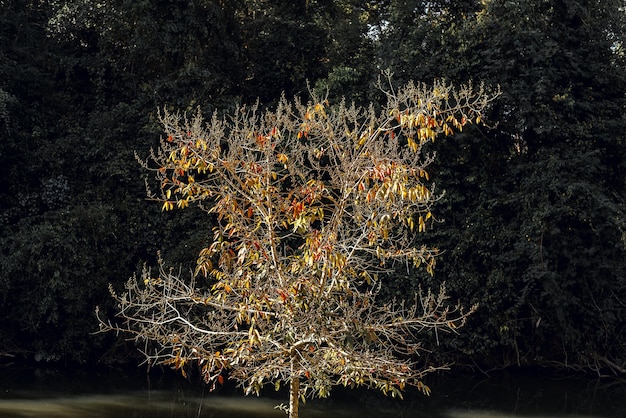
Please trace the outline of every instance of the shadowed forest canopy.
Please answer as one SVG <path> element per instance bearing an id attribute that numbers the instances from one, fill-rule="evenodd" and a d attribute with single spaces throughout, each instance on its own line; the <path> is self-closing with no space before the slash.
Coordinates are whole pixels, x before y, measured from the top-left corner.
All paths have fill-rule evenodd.
<path id="1" fill-rule="evenodd" d="M 135 159 L 156 147 L 162 135 L 156 109 L 166 106 L 184 111 L 225 114 L 242 105 L 276 106 L 282 96 L 308 98 L 310 89 L 329 94 L 329 106 L 337 106 L 343 96 L 350 104 L 383 103 L 382 94 L 374 85 L 382 70 L 390 69 L 398 86 L 412 80 L 429 83 L 442 78 L 457 85 L 473 80 L 501 88 L 502 94 L 484 116 L 490 126 L 466 126 L 462 133 L 426 146 L 437 157 L 428 172 L 444 195 L 432 209 L 438 225 L 420 236 L 428 245 L 442 249 L 434 276 L 405 270 L 389 276 L 382 296 L 390 300 L 445 281 L 453 300 L 481 304 L 460 335 L 444 340 L 432 359 L 485 368 L 538 365 L 623 375 L 626 370 L 626 136 L 624 31 L 626 7 L 623 0 L 441 0 L 426 1 L 286 0 L 24 0 L 0 0 L 0 229 L 0 310 L 0 351 L 29 359 L 81 362 L 111 362 L 134 355 L 134 345 L 108 336 L 90 334 L 97 329 L 94 306 L 113 312 L 106 284 L 119 288 L 145 264 L 156 267 L 158 249 L 168 265 L 189 269 L 212 236 L 212 226 L 196 208 L 170 213 L 145 200 L 145 174 Z"/>

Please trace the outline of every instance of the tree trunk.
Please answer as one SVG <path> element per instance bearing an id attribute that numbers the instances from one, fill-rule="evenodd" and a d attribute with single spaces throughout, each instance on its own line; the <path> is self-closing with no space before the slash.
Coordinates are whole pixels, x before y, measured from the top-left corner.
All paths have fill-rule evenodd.
<path id="1" fill-rule="evenodd" d="M 290 389 L 289 412 L 289 418 L 298 418 L 299 408 L 299 402 L 300 382 L 299 377 L 297 373 L 297 360 L 292 356 L 291 363 L 291 376 Z"/>

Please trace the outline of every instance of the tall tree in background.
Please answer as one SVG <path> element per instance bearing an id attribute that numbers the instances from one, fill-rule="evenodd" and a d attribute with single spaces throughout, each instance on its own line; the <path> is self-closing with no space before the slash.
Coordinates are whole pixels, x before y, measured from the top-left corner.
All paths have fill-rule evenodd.
<path id="1" fill-rule="evenodd" d="M 2 181 L 0 188 L 0 247 L 2 262 L 0 266 L 0 303 L 3 314 L 0 343 L 0 351 L 26 355 L 40 359 L 58 359 L 65 356 L 74 360 L 89 360 L 90 352 L 100 346 L 84 332 L 95 323 L 83 314 L 101 293 L 84 284 L 85 277 L 92 277 L 93 285 L 104 278 L 93 274 L 106 264 L 113 271 L 123 271 L 125 256 L 119 253 L 114 255 L 116 263 L 112 262 L 110 249 L 116 241 L 112 235 L 118 224 L 118 219 L 106 207 L 79 197 L 81 170 L 80 159 L 68 160 L 75 156 L 66 139 L 85 120 L 84 97 L 78 97 L 85 84 L 69 82 L 62 70 L 72 54 L 50 40 L 46 31 L 49 10 L 44 3 L 7 1 L 0 8 L 0 125 L 5 139 L 0 146 Z"/>
<path id="2" fill-rule="evenodd" d="M 142 173 L 134 161 L 133 151 L 148 152 L 157 134 L 149 117 L 159 103 L 171 103 L 183 108 L 200 104 L 226 108 L 237 101 L 242 61 L 238 55 L 238 2 L 197 1 L 193 2 L 82 1 L 4 2 L 0 10 L 1 27 L 0 92 L 0 122 L 8 135 L 1 147 L 3 177 L 2 192 L 1 238 L 2 310 L 6 313 L 1 350 L 46 359 L 95 360 L 97 345 L 89 335 L 96 326 L 95 318 L 83 314 L 105 297 L 92 286 L 100 280 L 106 283 L 129 274 L 145 260 L 154 259 L 157 249 L 152 243 L 165 239 L 184 251 L 164 251 L 176 262 L 190 261 L 185 246 L 199 249 L 208 237 L 193 234 L 174 240 L 166 237 L 179 234 L 176 225 L 194 221 L 192 215 L 169 220 L 138 198 L 144 189 L 137 179 Z M 111 201 L 117 201 L 115 214 L 111 209 Z"/>
<path id="3" fill-rule="evenodd" d="M 258 0 L 246 2 L 246 15 L 242 17 L 242 28 L 244 40 L 243 48 L 247 63 L 247 75 L 242 93 L 245 102 L 252 102 L 258 98 L 263 104 L 277 101 L 283 91 L 289 96 L 305 94 L 307 90 L 307 81 L 314 81 L 326 75 L 327 71 L 326 57 L 330 34 L 325 30 L 320 21 L 321 12 L 325 9 L 327 2 L 311 2 L 304 0 Z"/>
<path id="4" fill-rule="evenodd" d="M 380 71 L 388 68 L 379 66 L 377 52 L 381 46 L 382 34 L 381 25 L 385 15 L 385 2 L 373 0 L 368 1 L 350 0 L 326 1 L 327 6 L 320 10 L 320 22 L 328 33 L 327 58 L 328 73 L 324 78 L 318 79 L 315 88 L 321 92 L 329 92 L 329 101 L 338 103 L 342 98 L 364 106 L 373 101 L 384 101 L 375 85 L 376 78 Z"/>
<path id="5" fill-rule="evenodd" d="M 476 297 L 486 309 L 474 317 L 473 352 L 494 360 L 490 364 L 564 364 L 623 372 L 626 355 L 623 346 L 626 291 L 625 188 L 624 96 L 626 87 L 620 50 L 624 14 L 618 1 L 484 1 L 478 14 L 465 22 L 459 34 L 463 40 L 464 67 L 450 74 L 452 79 L 462 79 L 467 74 L 479 74 L 502 86 L 503 95 L 489 117 L 498 121 L 497 127 L 460 138 L 459 144 L 441 144 L 441 177 L 452 179 L 441 212 L 449 227 L 439 228 L 441 244 L 450 250 L 443 265 L 443 276 Z"/>
<path id="6" fill-rule="evenodd" d="M 461 33 L 466 22 L 473 20 L 475 13 L 480 10 L 479 0 L 437 0 L 431 1 L 395 0 L 390 2 L 381 15 L 381 33 L 380 48 L 377 54 L 379 65 L 393 69 L 396 78 L 402 83 L 412 79 L 427 80 L 438 78 L 465 78 L 466 81 L 477 74 L 469 75 L 467 60 L 472 58 L 463 53 L 467 47 L 467 39 Z"/>

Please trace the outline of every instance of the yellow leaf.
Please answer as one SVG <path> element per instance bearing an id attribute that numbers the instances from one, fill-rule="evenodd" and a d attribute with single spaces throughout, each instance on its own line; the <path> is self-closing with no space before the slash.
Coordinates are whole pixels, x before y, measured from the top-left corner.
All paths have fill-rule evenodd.
<path id="1" fill-rule="evenodd" d="M 172 210 L 174 206 L 173 202 L 169 201 L 165 201 L 163 204 L 162 209 L 162 211 L 167 211 Z"/>
<path id="2" fill-rule="evenodd" d="M 288 157 L 287 155 L 283 153 L 279 153 L 277 156 L 277 160 L 282 164 L 284 164 L 288 162 Z"/>

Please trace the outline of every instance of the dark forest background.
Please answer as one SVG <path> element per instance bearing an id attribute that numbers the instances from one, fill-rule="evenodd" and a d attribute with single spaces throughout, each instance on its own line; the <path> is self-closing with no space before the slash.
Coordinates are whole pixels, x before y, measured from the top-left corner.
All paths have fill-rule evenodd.
<path id="1" fill-rule="evenodd" d="M 626 374 L 626 62 L 624 47 L 626 12 L 624 0 L 379 0 L 0 0 L 0 353 L 2 358 L 73 363 L 115 363 L 137 356 L 134 345 L 109 335 L 92 335 L 97 329 L 94 307 L 112 308 L 107 284 L 118 288 L 145 263 L 154 266 L 159 249 L 168 264 L 191 270 L 212 229 L 208 218 L 194 209 L 162 213 L 159 205 L 145 200 L 145 173 L 135 159 L 135 153 L 145 158 L 162 135 L 155 117 L 158 107 L 225 113 L 238 105 L 257 101 L 270 107 L 281 95 L 306 97 L 309 89 L 329 89 L 331 104 L 343 98 L 363 105 L 381 98 L 374 84 L 381 71 L 390 68 L 398 85 L 410 80 L 429 82 L 441 76 L 454 83 L 479 82 L 501 87 L 503 93 L 488 114 L 489 127 L 475 127 L 431 145 L 438 157 L 430 175 L 445 194 L 436 208 L 438 224 L 418 238 L 443 250 L 434 278 L 420 271 L 388 278 L 385 297 L 394 297 L 445 281 L 455 301 L 482 306 L 459 335 L 443 337 L 440 351 L 426 360 L 451 361 L 485 370 L 510 366 L 544 366 L 621 375 Z"/>

